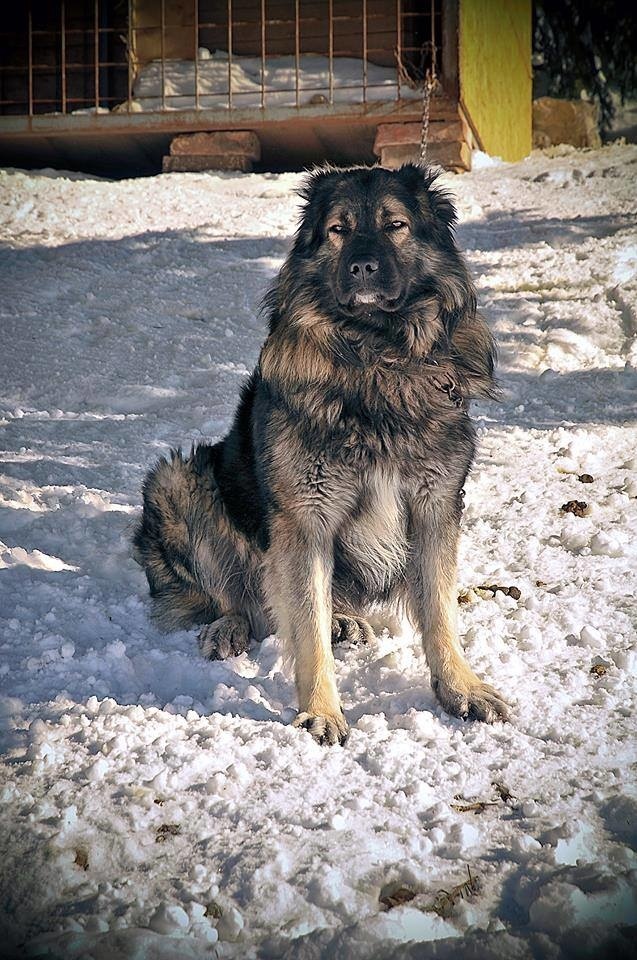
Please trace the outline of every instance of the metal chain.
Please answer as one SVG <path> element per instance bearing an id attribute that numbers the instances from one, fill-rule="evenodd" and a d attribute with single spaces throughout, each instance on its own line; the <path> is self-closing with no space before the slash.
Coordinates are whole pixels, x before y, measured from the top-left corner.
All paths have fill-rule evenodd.
<path id="1" fill-rule="evenodd" d="M 431 68 L 426 70 L 423 83 L 423 99 L 421 125 L 420 157 L 420 161 L 422 165 L 426 164 L 430 115 L 430 108 L 432 92 L 437 86 L 436 55 L 436 45 L 432 36 L 431 47 Z"/>
<path id="2" fill-rule="evenodd" d="M 431 96 L 433 88 L 430 72 L 428 70 L 424 81 L 423 92 L 423 102 L 421 124 L 420 161 L 423 165 L 426 163 L 428 140 Z"/>

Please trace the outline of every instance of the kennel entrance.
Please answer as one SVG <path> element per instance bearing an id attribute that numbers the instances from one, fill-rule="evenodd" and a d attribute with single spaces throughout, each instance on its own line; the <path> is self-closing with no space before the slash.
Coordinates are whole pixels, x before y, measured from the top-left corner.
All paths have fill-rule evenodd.
<path id="1" fill-rule="evenodd" d="M 290 150 L 301 164 L 321 160 L 370 160 L 377 126 L 389 123 L 418 123 L 421 113 L 422 79 L 434 56 L 441 84 L 432 106 L 434 161 L 437 142 L 448 145 L 459 140 L 458 24 L 463 7 L 476 6 L 476 0 L 28 0 L 5 11 L 1 22 L 0 108 L 1 160 L 8 145 L 54 146 L 66 139 L 65 154 L 82 143 L 107 152 L 117 137 L 132 150 L 135 142 L 165 147 L 173 134 L 201 131 L 248 130 L 259 136 L 265 155 Z M 457 125 L 443 131 L 443 120 Z"/>
<path id="2" fill-rule="evenodd" d="M 191 109 L 240 109 L 400 100 L 414 94 L 423 70 L 430 65 L 435 37 L 442 38 L 442 0 L 240 0 L 30 0 L 4 13 L 1 38 L 4 54 L 0 74 L 0 114 L 33 116 L 50 113 L 73 115 L 82 110 L 131 112 Z"/>

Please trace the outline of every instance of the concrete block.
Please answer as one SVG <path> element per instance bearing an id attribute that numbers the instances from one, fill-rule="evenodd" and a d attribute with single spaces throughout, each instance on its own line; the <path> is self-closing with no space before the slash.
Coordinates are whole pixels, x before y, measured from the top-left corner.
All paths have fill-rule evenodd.
<path id="1" fill-rule="evenodd" d="M 457 170 L 471 170 L 471 151 L 466 142 L 462 141 L 428 143 L 426 164 L 431 165 L 440 165 L 446 169 Z M 380 151 L 381 165 L 391 168 L 397 168 L 406 163 L 420 163 L 420 143 L 415 144 L 401 144 L 382 147 Z"/>
<path id="2" fill-rule="evenodd" d="M 190 172 L 217 171 L 231 171 L 252 172 L 254 162 L 245 155 L 241 154 L 228 154 L 211 156 L 198 155 L 164 156 L 162 166 L 163 172 Z"/>
<path id="3" fill-rule="evenodd" d="M 385 147 L 408 144 L 420 144 L 421 134 L 421 122 L 409 122 L 405 123 L 390 123 L 378 125 L 374 147 L 374 153 L 380 156 L 380 150 Z M 428 142 L 442 142 L 457 141 L 465 139 L 465 130 L 459 117 L 453 120 L 430 120 L 428 135 Z"/>
<path id="4" fill-rule="evenodd" d="M 170 145 L 170 155 L 175 156 L 186 156 L 199 155 L 208 157 L 229 155 L 233 156 L 244 155 L 251 160 L 260 160 L 261 150 L 259 138 L 253 131 L 227 130 L 223 131 L 188 133 L 175 136 Z"/>

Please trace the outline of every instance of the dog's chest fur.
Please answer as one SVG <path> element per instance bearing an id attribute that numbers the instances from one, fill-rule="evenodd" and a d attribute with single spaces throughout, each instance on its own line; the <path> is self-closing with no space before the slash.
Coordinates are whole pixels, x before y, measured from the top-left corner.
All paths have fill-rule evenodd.
<path id="1" fill-rule="evenodd" d="M 404 493 L 399 475 L 375 471 L 363 478 L 361 495 L 356 509 L 348 518 L 339 533 L 335 549 L 335 562 L 337 570 L 351 582 L 358 582 L 364 594 L 381 599 L 389 592 L 394 581 L 403 571 L 406 563 L 408 550 L 407 511 Z"/>
<path id="2" fill-rule="evenodd" d="M 444 390 L 446 374 L 426 356 L 410 356 L 390 345 L 380 349 L 374 344 L 341 344 L 328 351 L 310 339 L 301 338 L 297 341 L 266 345 L 261 362 L 262 375 L 276 407 L 285 411 L 291 424 L 313 449 L 321 449 L 331 458 L 354 465 L 373 467 L 391 457 L 394 467 L 401 470 L 416 461 L 428 460 L 433 452 L 445 447 L 456 432 L 466 439 L 468 417 Z"/>
<path id="3" fill-rule="evenodd" d="M 442 494 L 454 499 L 469 466 L 472 449 L 472 429 L 465 410 L 457 408 L 434 379 L 438 369 L 424 358 L 410 357 L 389 348 L 379 353 L 362 344 L 357 354 L 325 358 L 323 353 L 309 365 L 307 351 L 266 356 L 267 386 L 276 415 L 276 436 L 286 438 L 273 459 L 271 479 L 277 501 L 286 502 L 292 489 L 312 511 L 320 500 L 328 514 L 341 515 L 335 546 L 336 577 L 356 585 L 361 596 L 383 600 L 404 572 L 409 550 L 409 512 L 415 499 L 429 500 Z M 296 468 L 290 468 L 287 452 L 298 443 L 303 451 Z M 311 379 L 303 373 L 309 367 L 315 374 Z"/>

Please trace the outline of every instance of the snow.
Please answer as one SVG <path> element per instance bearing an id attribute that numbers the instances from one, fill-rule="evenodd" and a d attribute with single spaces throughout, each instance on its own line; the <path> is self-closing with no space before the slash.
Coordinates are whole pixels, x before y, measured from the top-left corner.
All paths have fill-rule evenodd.
<path id="1" fill-rule="evenodd" d="M 161 636 L 149 623 L 145 578 L 130 557 L 128 540 L 144 471 L 170 445 L 223 434 L 265 332 L 256 305 L 285 255 L 298 213 L 297 175 L 170 175 L 120 182 L 9 171 L 0 174 L 2 356 L 0 360 L 0 740 L 0 894 L 3 940 L 27 957 L 122 958 L 479 958 L 483 960 L 627 956 L 637 917 L 635 731 L 637 516 L 637 269 L 635 225 L 636 147 L 615 145 L 596 151 L 557 150 L 444 178 L 459 200 L 460 230 L 484 311 L 500 342 L 503 403 L 476 406 L 481 446 L 467 489 L 459 584 L 461 629 L 469 662 L 514 702 L 512 723 L 490 727 L 453 720 L 438 708 L 417 642 L 409 631 L 336 652 L 338 681 L 352 730 L 345 748 L 323 749 L 291 725 L 295 697 L 276 637 L 223 664 L 203 662 L 191 631 Z M 466 884 L 468 867 L 480 888 L 440 916 L 429 909 L 439 893 Z M 410 887 L 415 899 L 386 911 L 378 901 L 384 890 Z M 571 499 L 587 502 L 581 517 L 560 510 Z M 475 588 L 516 585 L 521 597 Z"/>
<path id="2" fill-rule="evenodd" d="M 132 100 L 118 108 L 135 112 L 163 109 L 194 109 L 198 102 L 199 107 L 229 109 L 231 95 L 234 108 L 287 107 L 297 105 L 296 92 L 298 75 L 299 105 L 353 102 L 394 100 L 399 97 L 421 99 L 422 92 L 403 83 L 398 89 L 396 67 L 385 67 L 353 57 L 334 57 L 331 62 L 327 56 L 304 54 L 299 56 L 298 63 L 294 56 L 268 56 L 263 67 L 261 57 L 233 56 L 231 65 L 226 51 L 210 51 L 206 48 L 199 48 L 197 66 L 193 60 L 155 60 L 142 67 L 134 83 Z M 332 76 L 332 89 L 330 94 L 330 65 Z M 198 88 L 198 100 L 194 94 Z"/>

